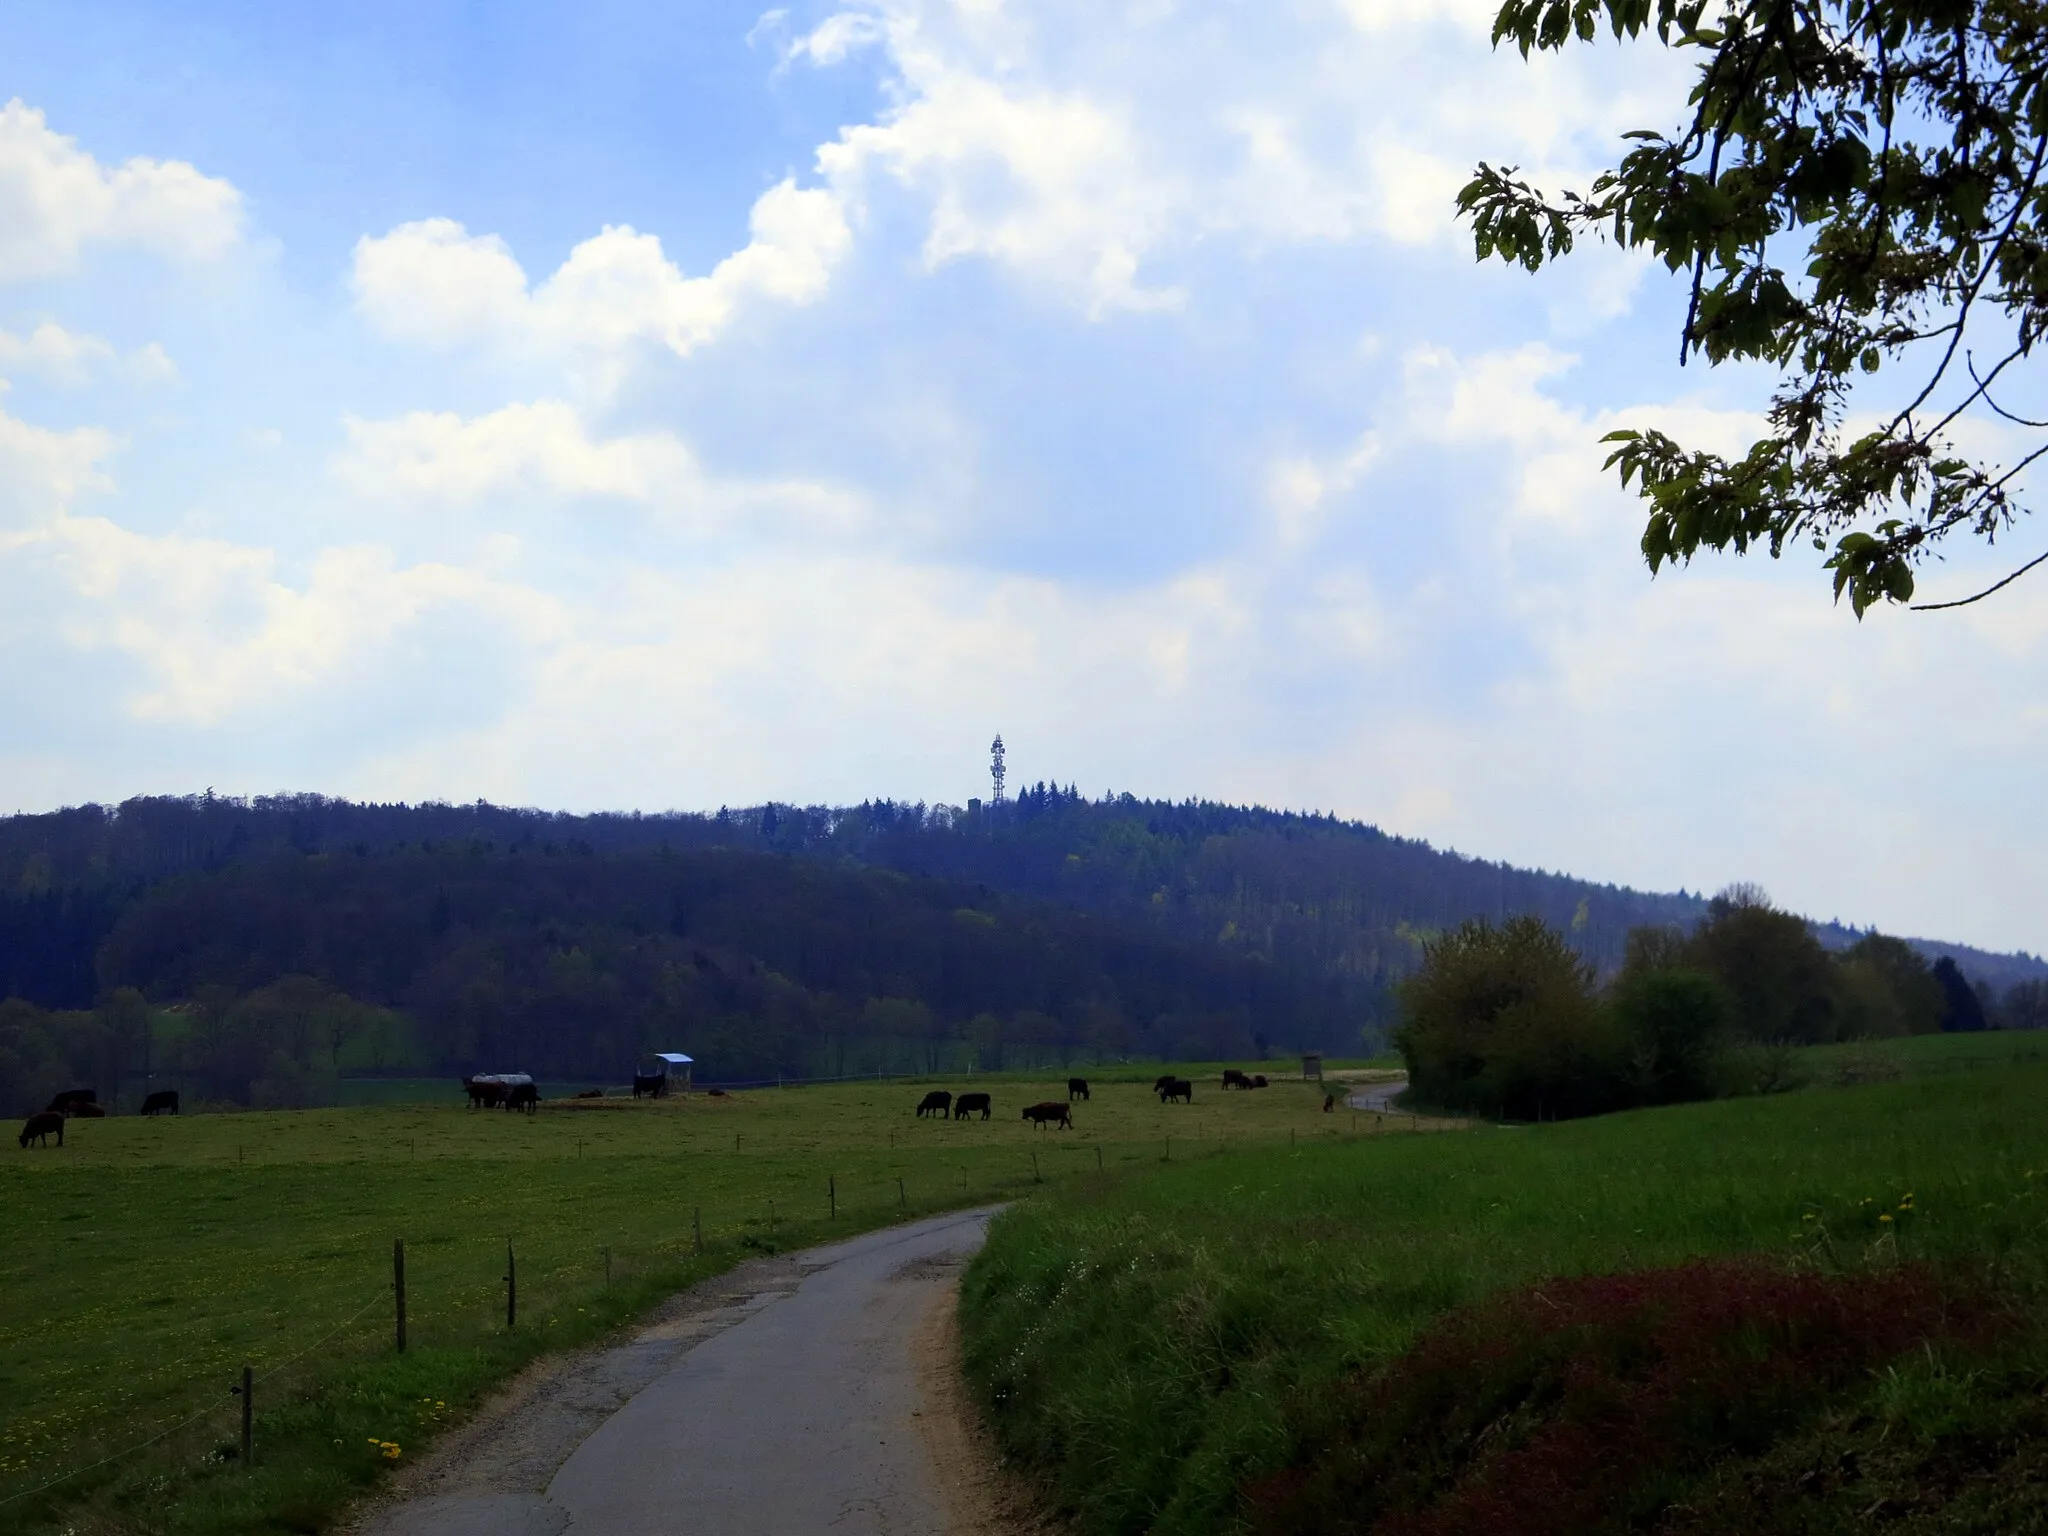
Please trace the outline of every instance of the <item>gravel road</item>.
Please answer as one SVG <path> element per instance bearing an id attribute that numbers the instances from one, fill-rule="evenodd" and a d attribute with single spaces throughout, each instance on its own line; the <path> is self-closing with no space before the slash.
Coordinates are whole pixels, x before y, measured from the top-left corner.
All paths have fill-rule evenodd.
<path id="1" fill-rule="evenodd" d="M 638 1536 L 655 1534 L 949 1536 L 1029 1528 L 991 1509 L 1006 1502 L 966 1465 L 988 1457 L 965 1417 L 947 1334 L 956 1270 L 981 1244 L 990 1210 L 957 1213 L 885 1229 L 841 1244 L 747 1264 L 672 1301 L 626 1343 L 538 1364 L 487 1410 L 396 1481 L 390 1495 L 363 1513 L 352 1529 L 360 1536 Z"/>

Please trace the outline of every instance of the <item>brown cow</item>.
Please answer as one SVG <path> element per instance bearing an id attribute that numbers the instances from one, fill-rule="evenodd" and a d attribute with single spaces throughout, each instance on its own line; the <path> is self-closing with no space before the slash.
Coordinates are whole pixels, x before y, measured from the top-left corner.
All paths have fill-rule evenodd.
<path id="1" fill-rule="evenodd" d="M 70 1117 L 99 1118 L 107 1116 L 107 1110 L 96 1102 L 87 1101 L 82 1103 L 76 1103 L 63 1113 Z"/>
<path id="2" fill-rule="evenodd" d="M 590 1088 L 579 1092 L 574 1096 L 579 1099 L 600 1099 L 604 1097 L 604 1090 L 600 1088 Z"/>
<path id="3" fill-rule="evenodd" d="M 505 1086 L 500 1082 L 484 1080 L 480 1077 L 472 1076 L 463 1080 L 462 1085 L 469 1096 L 471 1109 L 494 1108 L 502 1104 L 505 1096 Z"/>
<path id="4" fill-rule="evenodd" d="M 46 1108 L 48 1112 L 70 1113 L 80 1104 L 97 1102 L 97 1089 L 90 1087 L 65 1090 L 55 1095 Z"/>
<path id="5" fill-rule="evenodd" d="M 43 1110 L 29 1116 L 19 1136 L 19 1144 L 24 1151 L 33 1139 L 48 1147 L 48 1135 L 52 1132 L 56 1133 L 58 1147 L 63 1147 L 64 1140 L 65 1115 L 57 1111 Z"/>
<path id="6" fill-rule="evenodd" d="M 1058 1101 L 1045 1101 L 1025 1108 L 1022 1112 L 1022 1118 L 1032 1120 L 1039 1129 L 1050 1123 L 1066 1129 L 1072 1129 L 1070 1104 Z"/>

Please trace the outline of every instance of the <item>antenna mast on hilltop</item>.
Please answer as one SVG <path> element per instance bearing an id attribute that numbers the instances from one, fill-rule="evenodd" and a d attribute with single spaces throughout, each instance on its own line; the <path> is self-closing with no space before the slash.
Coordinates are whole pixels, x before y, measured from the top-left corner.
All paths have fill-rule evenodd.
<path id="1" fill-rule="evenodd" d="M 991 750 L 992 808 L 999 808 L 1005 801 L 1005 746 L 999 733 L 992 743 Z"/>

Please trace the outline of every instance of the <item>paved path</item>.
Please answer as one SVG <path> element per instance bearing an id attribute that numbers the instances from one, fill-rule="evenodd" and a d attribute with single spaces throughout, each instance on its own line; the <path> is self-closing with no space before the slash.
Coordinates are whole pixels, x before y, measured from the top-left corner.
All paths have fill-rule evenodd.
<path id="1" fill-rule="evenodd" d="M 1363 1085 L 1347 1096 L 1348 1108 L 1378 1113 L 1408 1113 L 1393 1105 L 1392 1100 L 1408 1088 L 1408 1080 L 1405 1074 L 1395 1079 Z"/>
<path id="2" fill-rule="evenodd" d="M 949 1536 L 956 1524 L 919 1420 L 926 1399 L 913 1361 L 913 1342 L 944 1298 L 959 1264 L 980 1246 L 990 1210 L 933 1217 L 778 1261 L 759 1261 L 711 1284 L 725 1290 L 552 1377 L 427 1466 L 404 1496 L 372 1511 L 356 1528 L 362 1536 L 764 1536 Z"/>

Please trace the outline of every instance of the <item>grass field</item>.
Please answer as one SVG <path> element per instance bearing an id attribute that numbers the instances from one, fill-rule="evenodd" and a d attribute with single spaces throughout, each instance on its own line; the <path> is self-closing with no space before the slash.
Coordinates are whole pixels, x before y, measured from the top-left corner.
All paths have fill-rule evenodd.
<path id="1" fill-rule="evenodd" d="M 1246 1487 L 1298 1455 L 1319 1411 L 1345 1385 L 1394 1360 L 1448 1310 L 1556 1276 L 1639 1270 L 1707 1255 L 1762 1254 L 1817 1274 L 1861 1274 L 1916 1259 L 1961 1266 L 2038 1305 L 2048 1266 L 2048 1064 L 2012 1058 L 1991 1070 L 1934 1071 L 1942 1052 L 2032 1044 L 1998 1036 L 1900 1045 L 1903 1059 L 1929 1069 L 1921 1079 L 1701 1104 L 1556 1125 L 1370 1141 L 1314 1150 L 1272 1147 L 1116 1182 L 1068 1184 L 1001 1217 L 965 1282 L 963 1312 L 968 1362 L 1009 1448 L 1046 1473 L 1089 1532 L 1211 1533 L 1237 1527 Z"/>
<path id="2" fill-rule="evenodd" d="M 458 1108 L 452 1083 L 440 1105 L 72 1121 L 64 1149 L 4 1150 L 0 1186 L 8 1242 L 0 1253 L 0 1501 L 0 1530 L 310 1531 L 389 1462 L 386 1444 L 406 1454 L 532 1353 L 600 1335 L 678 1286 L 753 1252 L 805 1244 L 919 1213 L 1262 1143 L 1330 1141 L 1410 1130 L 1404 1123 L 1320 1112 L 1321 1089 L 1285 1080 L 1266 1092 L 1221 1094 L 1204 1068 L 1193 1106 L 1157 1104 L 1148 1069 L 1100 1075 L 1071 1132 L 1038 1131 L 1018 1119 L 1024 1103 L 1065 1096 L 1064 1081 L 993 1077 L 995 1118 L 951 1123 L 911 1117 L 926 1084 L 899 1081 L 642 1101 L 551 1102 L 533 1117 Z M 220 1454 L 236 1442 L 238 1401 L 228 1394 L 245 1362 L 258 1373 L 256 1463 L 249 1472 Z M 410 1351 L 392 1354 L 391 1250 L 397 1237 L 407 1241 Z M 196 1416 L 156 1445 L 37 1493 L 40 1485 Z M 517 1252 L 519 1328 L 505 1328 L 506 1238 Z"/>

